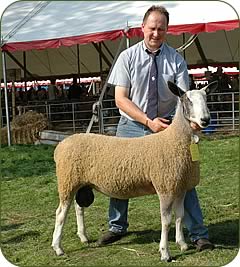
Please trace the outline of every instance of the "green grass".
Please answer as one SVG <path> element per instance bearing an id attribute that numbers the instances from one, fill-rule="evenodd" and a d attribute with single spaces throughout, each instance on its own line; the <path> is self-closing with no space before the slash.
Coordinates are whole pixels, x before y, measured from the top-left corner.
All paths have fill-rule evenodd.
<path id="1" fill-rule="evenodd" d="M 132 199 L 129 208 L 129 234 L 117 243 L 104 247 L 96 247 L 95 242 L 107 228 L 108 197 L 95 192 L 95 200 L 92 206 L 86 210 L 86 223 L 89 236 L 92 242 L 88 245 L 81 244 L 76 234 L 76 223 L 73 206 L 71 209 L 64 230 L 62 243 L 66 254 L 60 257 L 56 257 L 51 247 L 51 241 L 55 218 L 55 213 L 58 203 L 57 187 L 53 157 L 54 146 L 20 146 L 5 147 L 1 148 L 2 164 L 1 195 L 1 250 L 9 261 L 18 266 L 167 266 L 222 266 L 233 260 L 238 251 L 239 224 L 239 157 L 238 137 L 223 137 L 221 138 L 203 138 L 200 144 L 201 162 L 201 181 L 197 188 L 205 223 L 208 227 L 211 240 L 216 244 L 216 249 L 212 251 L 204 251 L 199 253 L 192 247 L 186 252 L 182 254 L 174 242 L 174 223 L 169 235 L 171 253 L 176 258 L 176 262 L 168 263 L 161 263 L 158 252 L 160 233 L 160 226 L 159 203 L 157 196 L 148 196 Z"/>

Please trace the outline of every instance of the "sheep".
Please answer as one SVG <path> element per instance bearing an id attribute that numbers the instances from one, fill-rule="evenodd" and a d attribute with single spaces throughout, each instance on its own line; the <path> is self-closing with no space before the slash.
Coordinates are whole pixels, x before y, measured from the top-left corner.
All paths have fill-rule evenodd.
<path id="1" fill-rule="evenodd" d="M 186 191 L 190 190 L 199 183 L 199 161 L 191 158 L 190 146 L 193 142 L 196 125 L 201 128 L 207 127 L 210 121 L 210 114 L 206 102 L 206 94 L 216 89 L 217 83 L 213 82 L 200 90 L 184 91 L 172 82 L 168 82 L 168 87 L 179 99 L 175 115 L 171 125 L 163 131 L 154 134 L 136 138 L 125 138 L 95 134 L 75 134 L 68 137 L 58 144 L 54 153 L 54 159 L 56 163 L 56 173 L 58 180 L 58 189 L 60 202 L 56 212 L 56 219 L 52 242 L 52 246 L 58 256 L 64 254 L 61 244 L 62 232 L 66 217 L 71 203 L 77 192 L 84 193 L 84 187 L 94 189 L 108 196 L 120 199 L 126 199 L 146 195 L 157 194 L 160 202 L 161 225 L 162 225 L 159 249 L 162 261 L 171 261 L 168 245 L 168 233 L 171 222 L 172 206 L 175 210 L 176 220 L 176 241 L 182 252 L 188 248 L 185 242 L 182 227 L 182 222 L 184 214 L 184 208 L 183 204 Z M 83 243 L 88 242 L 84 222 L 84 205 L 80 206 L 75 202 L 75 207 L 78 229 L 77 234 Z M 90 205 L 93 200 L 90 193 L 90 202 L 86 199 L 86 207 Z"/>

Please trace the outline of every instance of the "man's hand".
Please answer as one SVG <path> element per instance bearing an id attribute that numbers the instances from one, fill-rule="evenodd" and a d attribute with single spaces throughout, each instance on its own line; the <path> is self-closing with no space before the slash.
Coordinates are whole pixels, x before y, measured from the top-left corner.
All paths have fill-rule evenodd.
<path id="1" fill-rule="evenodd" d="M 148 126 L 152 131 L 156 133 L 164 130 L 169 126 L 169 122 L 170 122 L 169 120 L 162 118 L 158 117 L 153 120 L 148 119 Z"/>
<path id="2" fill-rule="evenodd" d="M 193 122 L 190 123 L 191 128 L 195 131 L 200 131 L 201 129 L 201 127 L 197 124 Z"/>

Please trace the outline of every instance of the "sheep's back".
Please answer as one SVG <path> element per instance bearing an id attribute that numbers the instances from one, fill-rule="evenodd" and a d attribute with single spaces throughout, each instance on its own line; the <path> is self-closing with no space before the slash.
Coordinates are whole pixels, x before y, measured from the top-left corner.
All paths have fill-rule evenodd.
<path id="1" fill-rule="evenodd" d="M 147 193 L 155 193 L 151 183 L 150 176 L 147 180 L 146 173 L 148 162 L 145 157 L 150 152 L 143 149 L 146 142 L 146 138 L 131 138 L 131 140 L 125 138 L 113 137 L 95 134 L 75 134 L 63 140 L 55 149 L 54 157 L 56 164 L 56 170 L 58 181 L 59 191 L 72 190 L 80 185 L 89 184 L 102 192 L 112 196 L 125 198 L 140 195 L 144 195 L 144 191 Z M 140 188 L 146 188 L 145 190 Z"/>
<path id="2" fill-rule="evenodd" d="M 121 198 L 124 194 L 124 198 L 147 194 L 155 192 L 154 188 L 162 194 L 175 194 L 182 190 L 189 190 L 197 185 L 199 181 L 199 164 L 191 162 L 189 148 L 186 144 L 186 140 L 177 139 L 166 130 L 161 133 L 148 136 L 128 139 L 94 134 L 76 134 L 69 137 L 62 141 L 56 148 L 54 157 L 56 162 L 56 170 L 58 178 L 59 191 L 69 190 L 73 190 L 81 184 L 90 184 L 100 191 L 109 195 Z"/>

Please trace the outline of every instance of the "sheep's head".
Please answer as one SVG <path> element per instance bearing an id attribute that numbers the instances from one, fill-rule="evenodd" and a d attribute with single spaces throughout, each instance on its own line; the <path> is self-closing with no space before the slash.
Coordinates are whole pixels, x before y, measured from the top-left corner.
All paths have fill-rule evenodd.
<path id="1" fill-rule="evenodd" d="M 201 129 L 205 128 L 209 125 L 210 121 L 210 115 L 209 110 L 207 106 L 207 100 L 206 95 L 213 91 L 217 88 L 218 82 L 216 81 L 212 82 L 203 88 L 199 90 L 184 91 L 175 84 L 169 81 L 168 86 L 172 93 L 177 96 L 180 97 L 180 100 L 182 104 L 183 109 L 184 117 L 189 121 L 192 128 L 195 129 L 201 128 Z"/>

